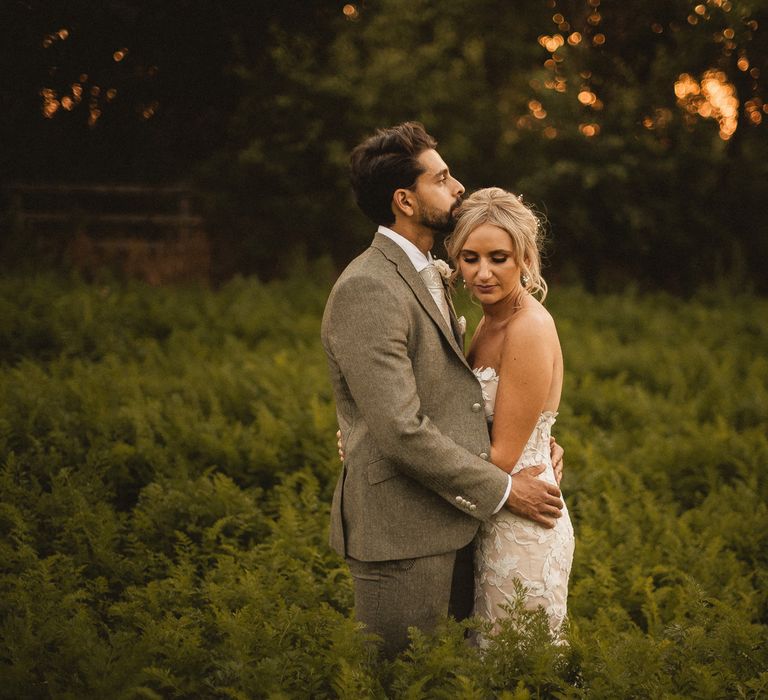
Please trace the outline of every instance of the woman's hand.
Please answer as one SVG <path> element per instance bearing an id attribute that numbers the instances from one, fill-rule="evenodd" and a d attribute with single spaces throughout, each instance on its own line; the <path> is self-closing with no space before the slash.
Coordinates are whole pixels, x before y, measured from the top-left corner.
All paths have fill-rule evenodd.
<path id="1" fill-rule="evenodd" d="M 551 457 L 555 478 L 559 487 L 563 474 L 564 461 L 563 463 L 564 452 L 563 448 L 558 444 L 553 436 L 550 436 L 550 443 Z M 339 447 L 341 447 L 340 438 L 339 440 Z M 340 432 L 336 434 L 340 436 Z"/>

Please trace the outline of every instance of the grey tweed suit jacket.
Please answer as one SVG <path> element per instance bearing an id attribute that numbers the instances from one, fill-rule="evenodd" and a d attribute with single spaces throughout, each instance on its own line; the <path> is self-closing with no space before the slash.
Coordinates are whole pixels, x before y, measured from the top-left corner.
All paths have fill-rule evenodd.
<path id="1" fill-rule="evenodd" d="M 489 518 L 502 499 L 508 483 L 508 475 L 487 461 L 490 445 L 480 386 L 465 360 L 463 352 L 418 273 L 404 251 L 387 237 L 377 233 L 370 247 L 346 267 L 331 291 L 322 321 L 322 340 L 327 355 L 345 452 L 345 461 L 333 496 L 329 543 L 339 553 L 365 562 L 426 556 L 460 549 L 472 540 L 481 521 Z"/>

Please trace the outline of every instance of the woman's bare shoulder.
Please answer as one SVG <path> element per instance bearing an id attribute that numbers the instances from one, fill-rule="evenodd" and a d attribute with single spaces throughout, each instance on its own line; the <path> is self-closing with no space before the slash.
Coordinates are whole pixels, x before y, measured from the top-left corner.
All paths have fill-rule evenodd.
<path id="1" fill-rule="evenodd" d="M 506 335 L 510 340 L 514 340 L 514 336 L 539 335 L 545 337 L 556 331 L 554 319 L 547 309 L 536 299 L 532 297 L 527 297 L 524 305 L 509 322 Z"/>

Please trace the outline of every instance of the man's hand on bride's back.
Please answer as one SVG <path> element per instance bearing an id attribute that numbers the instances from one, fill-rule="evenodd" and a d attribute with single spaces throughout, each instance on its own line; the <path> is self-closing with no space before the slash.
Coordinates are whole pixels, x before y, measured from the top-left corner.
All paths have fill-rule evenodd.
<path id="1" fill-rule="evenodd" d="M 512 476 L 512 489 L 507 501 L 507 507 L 515 514 L 533 521 L 545 527 L 550 528 L 554 527 L 557 519 L 562 515 L 563 504 L 559 488 L 552 484 L 541 480 L 536 477 L 544 471 L 545 466 L 536 466 L 520 470 Z"/>

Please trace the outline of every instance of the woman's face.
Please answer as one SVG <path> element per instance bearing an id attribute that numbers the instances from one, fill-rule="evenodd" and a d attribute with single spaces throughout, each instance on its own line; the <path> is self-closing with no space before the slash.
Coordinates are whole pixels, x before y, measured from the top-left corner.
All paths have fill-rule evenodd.
<path id="1" fill-rule="evenodd" d="M 460 271 L 470 292 L 484 305 L 493 304 L 506 298 L 511 294 L 518 295 L 522 289 L 520 279 L 521 271 L 514 258 L 510 236 L 506 231 L 492 224 L 483 223 L 471 232 L 460 251 L 458 262 Z"/>

